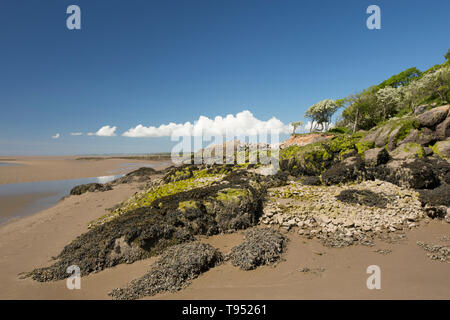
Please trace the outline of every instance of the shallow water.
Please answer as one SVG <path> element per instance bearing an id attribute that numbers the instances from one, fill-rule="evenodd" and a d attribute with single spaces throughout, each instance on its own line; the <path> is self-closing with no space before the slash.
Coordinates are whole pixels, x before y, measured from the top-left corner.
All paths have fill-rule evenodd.
<path id="1" fill-rule="evenodd" d="M 117 175 L 66 180 L 46 181 L 11 184 L 0 184 L 0 225 L 11 219 L 30 215 L 53 206 L 65 196 L 69 195 L 71 189 L 78 185 L 90 183 L 106 183 L 124 176 L 123 174 Z"/>
<path id="2" fill-rule="evenodd" d="M 20 166 L 20 164 L 16 163 L 4 162 L 0 162 L 0 166 Z"/>

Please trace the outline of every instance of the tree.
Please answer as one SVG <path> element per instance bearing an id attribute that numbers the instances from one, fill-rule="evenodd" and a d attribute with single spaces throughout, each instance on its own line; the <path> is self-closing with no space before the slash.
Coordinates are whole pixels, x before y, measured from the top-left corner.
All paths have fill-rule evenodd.
<path id="1" fill-rule="evenodd" d="M 359 93 L 351 94 L 347 99 L 351 105 L 346 110 L 349 114 L 353 113 L 354 114 L 353 127 L 353 132 L 356 132 L 357 126 L 358 128 L 358 123 L 360 115 L 361 104 L 363 97 L 364 93 L 362 92 L 357 92 Z"/>
<path id="2" fill-rule="evenodd" d="M 410 68 L 396 75 L 395 75 L 384 81 L 377 87 L 379 88 L 383 88 L 389 86 L 396 88 L 407 85 L 413 81 L 419 78 L 422 74 L 418 69 L 414 67 L 415 68 Z"/>
<path id="3" fill-rule="evenodd" d="M 328 130 L 332 115 L 334 114 L 339 107 L 334 100 L 330 99 L 325 99 L 315 104 L 308 109 L 305 114 L 306 117 L 311 119 L 311 123 L 310 132 L 315 131 L 324 131 Z M 318 128 L 320 125 L 320 129 Z"/>
<path id="4" fill-rule="evenodd" d="M 436 91 L 438 94 L 440 98 L 443 103 L 447 103 L 447 96 L 450 91 L 450 67 L 446 67 L 436 72 L 436 81 L 437 87 Z M 450 54 L 450 49 L 449 51 L 447 54 Z"/>
<path id="5" fill-rule="evenodd" d="M 412 82 L 407 86 L 402 87 L 400 90 L 405 102 L 410 106 L 413 113 L 419 102 L 420 102 L 434 91 L 436 87 L 436 77 L 435 73 L 427 73 L 421 78 Z"/>
<path id="6" fill-rule="evenodd" d="M 297 134 L 296 133 L 296 130 L 297 128 L 302 126 L 304 123 L 302 121 L 298 121 L 296 122 L 292 122 L 291 125 L 293 128 L 292 136 L 293 135 Z"/>
<path id="7" fill-rule="evenodd" d="M 450 61 L 450 48 L 445 55 L 445 57 L 444 55 L 445 59 Z"/>
<path id="8" fill-rule="evenodd" d="M 376 96 L 378 101 L 382 108 L 382 117 L 383 121 L 387 119 L 385 118 L 393 115 L 401 99 L 401 95 L 399 90 L 395 88 L 391 87 L 386 87 L 377 91 Z"/>

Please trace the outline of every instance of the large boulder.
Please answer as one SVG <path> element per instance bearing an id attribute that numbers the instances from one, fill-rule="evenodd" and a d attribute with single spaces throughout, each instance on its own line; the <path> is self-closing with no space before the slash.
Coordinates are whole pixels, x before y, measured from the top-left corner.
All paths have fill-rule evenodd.
<path id="1" fill-rule="evenodd" d="M 445 218 L 447 222 L 447 216 L 449 212 L 450 206 L 450 185 L 446 184 L 442 184 L 441 186 L 432 190 L 422 190 L 419 192 L 420 196 L 420 200 L 424 209 L 428 216 L 432 218 Z"/>
<path id="2" fill-rule="evenodd" d="M 364 179 L 365 176 L 364 163 L 359 155 L 356 157 L 350 157 L 342 161 L 337 163 L 327 170 L 321 175 L 322 182 L 326 185 L 332 185 L 350 182 L 352 181 Z"/>
<path id="3" fill-rule="evenodd" d="M 375 141 L 383 129 L 382 127 L 371 130 L 364 138 L 361 139 L 362 144 L 363 143 L 370 144 L 375 143 Z"/>
<path id="4" fill-rule="evenodd" d="M 434 152 L 438 154 L 441 157 L 445 159 L 450 159 L 450 139 L 448 139 L 444 141 L 440 141 L 435 144 L 433 148 Z"/>
<path id="5" fill-rule="evenodd" d="M 431 163 L 423 159 L 416 159 L 396 160 L 392 160 L 385 165 L 382 165 L 370 170 L 371 177 L 390 182 L 403 187 L 415 189 L 432 189 L 438 186 L 440 183 L 439 177 L 437 176 Z"/>
<path id="6" fill-rule="evenodd" d="M 436 132 L 426 127 L 425 127 L 420 130 L 416 129 L 412 129 L 409 133 L 405 138 L 398 142 L 398 146 L 411 143 L 419 144 L 423 146 L 427 146 L 437 141 L 438 139 Z"/>
<path id="7" fill-rule="evenodd" d="M 391 159 L 399 160 L 410 159 L 420 157 L 424 156 L 423 155 L 423 149 L 419 144 L 415 143 L 406 143 L 408 144 L 403 144 L 398 147 L 389 154 L 393 158 Z"/>
<path id="8" fill-rule="evenodd" d="M 377 147 L 381 147 L 385 146 L 388 142 L 388 139 L 390 135 L 393 130 L 392 125 L 388 124 L 383 127 L 383 129 L 379 134 L 375 140 L 375 144 Z"/>
<path id="9" fill-rule="evenodd" d="M 445 106 L 437 107 L 430 110 L 418 116 L 417 118 L 421 126 L 426 127 L 433 127 L 442 122 L 447 116 L 448 112 L 450 108 L 450 104 Z"/>
<path id="10" fill-rule="evenodd" d="M 402 128 L 401 126 L 394 128 L 390 134 L 389 134 L 387 146 L 389 151 L 390 151 L 394 150 L 397 145 L 397 140 Z"/>
<path id="11" fill-rule="evenodd" d="M 386 150 L 385 148 L 373 148 L 375 149 L 370 149 L 364 152 L 364 161 L 366 166 L 376 166 L 388 162 L 389 158 L 389 154 Z"/>
<path id="12" fill-rule="evenodd" d="M 445 120 L 436 126 L 436 136 L 438 140 L 444 140 L 449 137 L 450 137 L 450 111 L 449 114 Z"/>

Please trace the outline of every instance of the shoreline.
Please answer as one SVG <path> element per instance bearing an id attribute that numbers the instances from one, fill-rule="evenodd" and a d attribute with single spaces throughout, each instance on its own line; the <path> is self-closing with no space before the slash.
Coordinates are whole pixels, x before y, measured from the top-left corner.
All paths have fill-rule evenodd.
<path id="1" fill-rule="evenodd" d="M 450 299 L 449 285 L 450 271 L 447 263 L 430 260 L 424 250 L 417 245 L 416 241 L 435 243 L 441 238 L 450 236 L 449 225 L 442 221 L 432 220 L 417 228 L 406 232 L 406 240 L 399 243 L 390 243 L 377 240 L 374 246 L 355 245 L 343 248 L 331 248 L 323 246 L 317 239 L 309 239 L 293 230 L 285 233 L 289 239 L 287 250 L 280 262 L 273 266 L 264 266 L 251 271 L 244 271 L 226 262 L 202 274 L 185 289 L 172 293 L 159 294 L 145 299 L 332 299 Z M 41 283 L 30 279 L 19 279 L 19 273 L 50 265 L 53 257 L 75 238 L 86 231 L 88 223 L 104 214 L 105 210 L 128 198 L 142 187 L 142 183 L 116 185 L 113 190 L 104 192 L 91 192 L 76 196 L 69 196 L 53 207 L 0 226 L 0 269 L 1 299 L 112 299 L 108 294 L 113 288 L 122 287 L 132 280 L 144 275 L 158 258 L 158 256 L 128 264 L 122 264 L 81 278 L 81 290 L 67 290 L 65 280 Z M 209 237 L 199 235 L 198 240 L 213 245 L 225 254 L 242 241 L 243 231 L 230 234 L 222 234 Z M 382 271 L 382 290 L 368 290 L 366 286 L 367 275 L 366 268 L 370 265 L 379 265 Z M 387 254 L 379 254 L 376 250 L 392 250 Z M 302 272 L 303 268 L 309 268 L 311 272 Z"/>
<path id="2" fill-rule="evenodd" d="M 41 157 L 15 157 L 14 161 L 8 160 L 0 160 L 4 162 L 9 162 L 20 165 L 14 166 L 0 166 L 0 184 L 8 184 L 33 182 L 87 178 L 102 176 L 107 176 L 130 172 L 137 168 L 139 164 L 146 165 L 153 165 L 152 167 L 157 170 L 171 165 L 170 160 L 148 160 L 116 158 L 96 157 L 92 159 L 79 160 L 80 157 L 76 156 L 64 157 L 66 156 L 48 157 L 43 156 Z M 136 166 L 125 166 L 130 163 L 136 164 Z"/>

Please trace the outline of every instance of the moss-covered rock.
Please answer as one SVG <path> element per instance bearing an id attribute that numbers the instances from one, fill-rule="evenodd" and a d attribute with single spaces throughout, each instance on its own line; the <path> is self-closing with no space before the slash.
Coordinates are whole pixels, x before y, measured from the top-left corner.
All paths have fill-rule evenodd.
<path id="1" fill-rule="evenodd" d="M 339 161 L 348 157 L 352 153 L 358 150 L 357 149 L 356 145 L 364 135 L 360 133 L 351 135 L 345 134 L 336 135 L 334 138 L 328 140 L 309 144 L 301 147 L 295 146 L 291 146 L 280 151 L 281 169 L 287 171 L 296 176 L 307 175 L 311 176 L 320 174 Z"/>
<path id="2" fill-rule="evenodd" d="M 112 190 L 112 188 L 109 184 L 89 183 L 90 184 L 85 184 L 77 186 L 71 189 L 70 194 L 71 195 L 79 195 L 83 194 L 87 192 L 97 192 L 95 191 L 103 192 L 107 191 Z"/>
<path id="3" fill-rule="evenodd" d="M 435 154 L 436 154 L 443 159 L 448 160 L 450 160 L 450 139 L 448 139 L 444 141 L 439 141 L 434 144 L 431 148 Z"/>
<path id="4" fill-rule="evenodd" d="M 422 158 L 424 155 L 424 151 L 422 146 L 416 143 L 407 143 L 401 145 L 391 152 L 390 155 L 393 159 L 400 160 L 416 158 Z"/>

